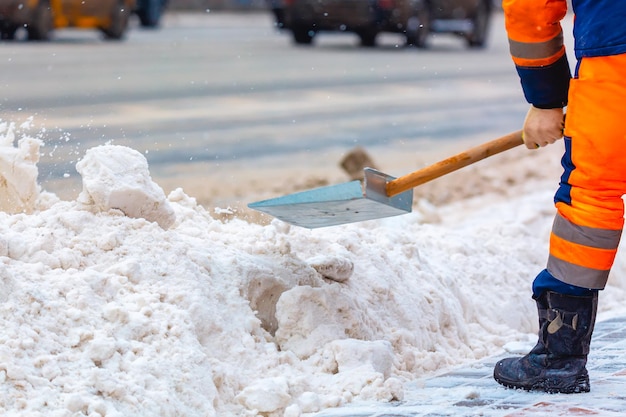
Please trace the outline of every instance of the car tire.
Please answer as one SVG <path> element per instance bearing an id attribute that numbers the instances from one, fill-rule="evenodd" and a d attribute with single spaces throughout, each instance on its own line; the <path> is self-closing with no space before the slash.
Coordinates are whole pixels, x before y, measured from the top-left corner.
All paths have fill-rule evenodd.
<path id="1" fill-rule="evenodd" d="M 276 28 L 280 30 L 285 29 L 286 25 L 285 20 L 285 13 L 284 8 L 278 7 L 274 7 L 276 8 L 272 8 L 272 14 L 274 17 L 274 24 Z"/>
<path id="2" fill-rule="evenodd" d="M 293 39 L 296 44 L 301 45 L 311 45 L 313 41 L 314 35 L 315 37 L 315 32 L 307 26 L 299 25 L 293 25 L 292 29 Z"/>
<path id="3" fill-rule="evenodd" d="M 356 32 L 360 40 L 360 45 L 363 47 L 376 47 L 376 39 L 378 34 L 378 30 L 372 27 L 368 28 L 361 29 Z"/>
<path id="4" fill-rule="evenodd" d="M 163 9 L 163 0 L 143 0 L 143 6 L 138 13 L 139 20 L 142 27 L 151 28 L 155 28 L 159 25 Z"/>
<path id="5" fill-rule="evenodd" d="M 2 40 L 6 40 L 10 41 L 15 40 L 15 36 L 18 28 L 14 25 L 7 25 L 3 27 L 2 27 L 0 31 L 0 39 Z"/>
<path id="6" fill-rule="evenodd" d="M 126 31 L 131 13 L 130 9 L 123 0 L 120 0 L 114 7 L 111 13 L 111 23 L 109 27 L 101 29 L 106 39 L 111 40 L 120 40 L 123 38 Z"/>
<path id="7" fill-rule="evenodd" d="M 50 40 L 52 29 L 53 31 L 53 19 L 52 10 L 48 1 L 40 1 L 33 12 L 32 19 L 26 28 L 29 41 L 46 41 Z"/>
<path id="8" fill-rule="evenodd" d="M 406 35 L 406 45 L 412 47 L 425 48 L 427 44 L 427 40 L 429 36 L 431 28 L 431 15 L 430 10 L 427 4 L 423 2 L 413 16 L 409 18 L 406 24 L 405 37 Z"/>
<path id="9" fill-rule="evenodd" d="M 472 48 L 481 48 L 485 46 L 487 40 L 491 17 L 491 9 L 489 0 L 481 0 L 478 5 L 473 18 L 472 19 L 472 23 L 473 27 L 472 31 L 466 34 L 467 45 Z"/>

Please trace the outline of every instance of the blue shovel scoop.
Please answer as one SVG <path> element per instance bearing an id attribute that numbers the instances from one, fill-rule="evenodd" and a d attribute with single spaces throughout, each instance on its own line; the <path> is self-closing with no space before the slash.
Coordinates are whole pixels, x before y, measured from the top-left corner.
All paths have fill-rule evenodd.
<path id="1" fill-rule="evenodd" d="M 322 187 L 248 204 L 248 207 L 268 214 L 288 223 L 311 229 L 394 216 L 412 212 L 413 188 L 491 156 L 513 148 L 523 143 L 521 130 L 477 146 L 429 166 L 397 178 L 393 177 L 371 168 L 364 168 L 364 182 L 357 180 L 341 184 Z"/>

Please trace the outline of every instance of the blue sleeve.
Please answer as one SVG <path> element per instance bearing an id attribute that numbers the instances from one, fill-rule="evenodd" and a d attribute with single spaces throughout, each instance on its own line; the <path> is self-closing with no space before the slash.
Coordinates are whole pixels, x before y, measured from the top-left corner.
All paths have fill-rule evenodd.
<path id="1" fill-rule="evenodd" d="M 571 74 L 567 57 L 565 54 L 551 65 L 540 67 L 527 67 L 517 66 L 517 71 L 520 78 L 525 97 L 528 102 L 534 106 L 542 109 L 561 108 L 567 105 L 570 78 Z"/>

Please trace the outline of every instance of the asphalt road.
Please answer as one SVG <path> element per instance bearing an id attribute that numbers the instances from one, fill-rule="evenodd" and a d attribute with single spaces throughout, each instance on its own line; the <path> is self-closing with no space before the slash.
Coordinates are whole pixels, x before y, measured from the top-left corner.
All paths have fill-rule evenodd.
<path id="1" fill-rule="evenodd" d="M 247 187 L 264 187 L 257 179 L 264 160 L 277 178 L 293 175 L 309 168 L 319 177 L 327 173 L 337 176 L 337 161 L 354 146 L 363 146 L 385 163 L 462 143 L 475 144 L 518 129 L 526 109 L 509 55 L 501 14 L 495 14 L 488 47 L 470 51 L 462 40 L 446 34 L 432 38 L 428 49 L 403 48 L 403 39 L 397 35 L 382 35 L 376 48 L 360 48 L 355 34 L 319 34 L 313 47 L 300 47 L 292 44 L 290 36 L 274 29 L 270 15 L 263 13 L 210 13 L 194 14 L 168 14 L 159 30 L 142 30 L 135 23 L 123 42 L 104 42 L 96 31 L 60 30 L 50 43 L 0 42 L 0 119 L 18 124 L 31 118 L 31 127 L 17 133 L 41 137 L 45 142 L 39 167 L 42 186 L 67 197 L 79 189 L 74 166 L 88 148 L 107 143 L 130 146 L 145 154 L 153 176 L 166 190 L 183 185 L 203 202 L 244 198 Z M 393 166 L 397 171 L 420 163 L 413 160 Z"/>

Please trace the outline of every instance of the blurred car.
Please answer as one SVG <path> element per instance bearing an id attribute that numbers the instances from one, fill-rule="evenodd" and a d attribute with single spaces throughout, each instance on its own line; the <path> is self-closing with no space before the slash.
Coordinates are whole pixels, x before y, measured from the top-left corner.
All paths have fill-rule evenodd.
<path id="1" fill-rule="evenodd" d="M 148 28 L 155 28 L 159 26 L 162 15 L 166 8 L 168 1 L 166 0 L 136 0 L 136 7 L 133 12 L 138 16 L 141 26 Z"/>
<path id="2" fill-rule="evenodd" d="M 469 47 L 482 47 L 486 43 L 493 5 L 493 0 L 276 0 L 284 1 L 283 12 L 283 28 L 292 32 L 294 43 L 308 45 L 319 32 L 330 31 L 352 32 L 359 36 L 361 46 L 375 46 L 377 34 L 387 32 L 403 34 L 406 38 L 406 44 L 412 46 L 425 47 L 430 33 L 451 33 L 463 37 Z"/>
<path id="3" fill-rule="evenodd" d="M 0 34 L 2 39 L 14 39 L 18 28 L 26 28 L 28 40 L 49 40 L 53 30 L 63 28 L 74 28 L 97 29 L 101 31 L 107 39 L 119 40 L 123 37 L 127 28 L 130 15 L 135 6 L 135 0 L 0 0 Z"/>

